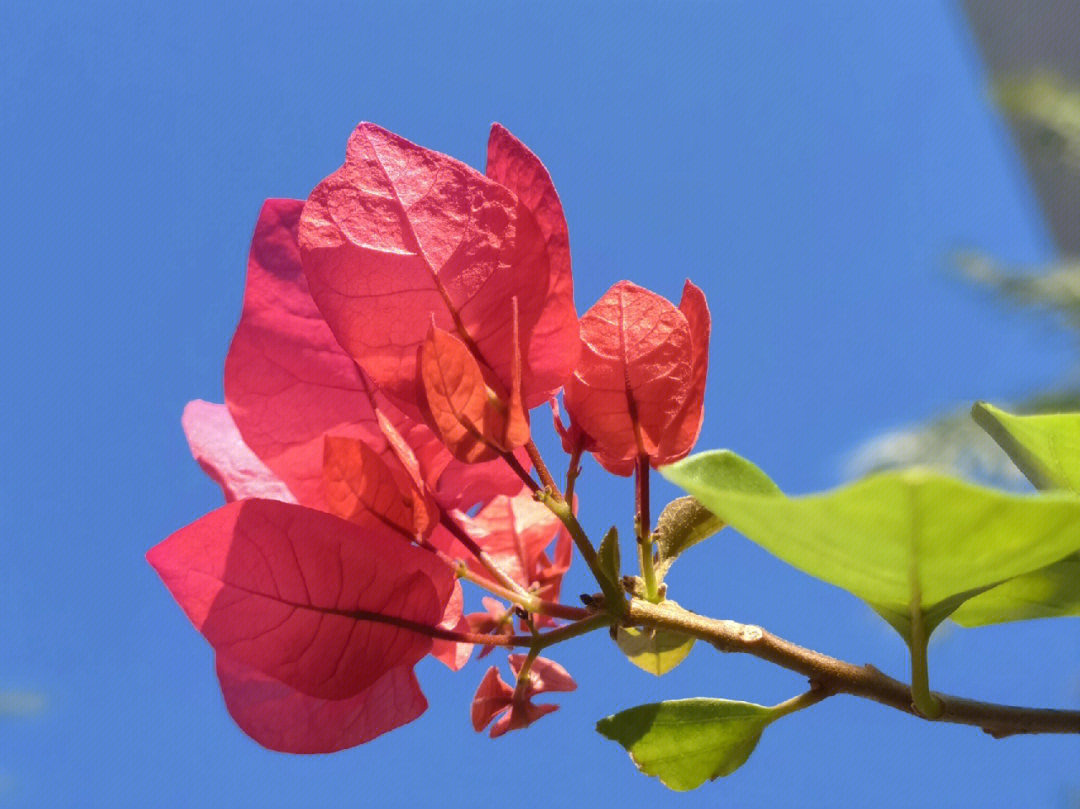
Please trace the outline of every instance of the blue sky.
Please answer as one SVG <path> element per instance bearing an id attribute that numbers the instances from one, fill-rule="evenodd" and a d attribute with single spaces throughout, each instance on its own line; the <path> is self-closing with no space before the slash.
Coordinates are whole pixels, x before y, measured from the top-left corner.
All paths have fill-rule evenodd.
<path id="1" fill-rule="evenodd" d="M 239 311 L 248 241 L 264 197 L 302 197 L 340 162 L 355 122 L 367 119 L 481 167 L 489 123 L 499 119 L 549 166 L 568 213 L 579 311 L 623 277 L 676 299 L 685 276 L 704 288 L 715 317 L 706 422 L 699 448 L 730 447 L 756 461 L 790 492 L 837 484 L 844 453 L 879 430 L 979 398 L 1005 400 L 1059 380 L 1073 356 L 1068 337 L 998 308 L 947 273 L 948 251 L 971 244 L 1014 262 L 1050 259 L 1053 251 L 1006 130 L 986 103 L 985 79 L 958 11 L 948 4 L 767 3 L 183 3 L 10 3 L 0 12 L 0 241 L 4 246 L 5 293 L 0 298 L 1 535 L 0 688 L 43 695 L 44 708 L 31 716 L 0 719 L 0 806 L 493 806 L 507 800 L 560 805 L 787 806 L 1062 807 L 1080 786 L 1080 743 L 1060 738 L 993 740 L 970 728 L 933 726 L 868 703 L 839 697 L 774 726 L 742 771 L 689 795 L 676 796 L 636 772 L 622 750 L 592 732 L 596 718 L 645 701 L 703 695 L 776 703 L 801 689 L 799 677 L 759 662 L 696 649 L 685 664 L 659 681 L 627 664 L 613 647 L 594 638 L 560 648 L 555 655 L 580 682 L 555 716 L 494 742 L 468 727 L 467 705 L 486 665 L 475 663 L 456 676 L 425 662 L 418 671 L 433 707 L 417 722 L 361 748 L 328 757 L 288 757 L 259 749 L 229 722 L 215 684 L 211 654 L 142 558 L 149 546 L 220 503 L 220 494 L 189 457 L 178 420 L 187 399 L 221 399 L 221 363 Z M 673 598 L 700 612 L 756 622 L 799 643 L 903 676 L 906 652 L 897 637 L 854 598 L 792 570 L 734 534 L 689 553 L 669 577 Z M 1022 704 L 1080 706 L 1080 638 L 1075 619 L 947 633 L 931 647 L 931 684 L 945 691 Z M 629 534 L 632 488 L 589 465 L 579 487 L 586 529 L 597 536 L 613 521 Z M 578 569 L 566 592 L 591 590 Z M 657 479 L 658 504 L 675 492 Z"/>

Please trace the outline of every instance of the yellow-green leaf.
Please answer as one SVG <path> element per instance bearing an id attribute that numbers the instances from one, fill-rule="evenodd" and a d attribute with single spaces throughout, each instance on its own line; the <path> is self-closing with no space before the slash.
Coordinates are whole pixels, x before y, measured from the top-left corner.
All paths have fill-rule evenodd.
<path id="1" fill-rule="evenodd" d="M 780 714 L 772 708 L 745 702 L 699 698 L 640 705 L 605 718 L 596 723 L 598 732 L 622 745 L 629 753 L 636 766 L 645 774 L 657 777 L 670 789 L 680 791 L 695 789 L 706 781 L 730 774 L 746 761 L 755 748 L 765 727 Z"/>
<path id="2" fill-rule="evenodd" d="M 626 627 L 618 627 L 616 634 L 617 645 L 634 665 L 656 676 L 661 676 L 679 665 L 688 655 L 694 643 L 694 638 L 665 629 Z"/>
<path id="3" fill-rule="evenodd" d="M 1066 494 L 1019 495 L 981 487 L 925 470 L 906 470 L 882 473 L 832 491 L 799 497 L 748 492 L 729 485 L 732 468 L 753 465 L 725 450 L 698 454 L 661 470 L 662 474 L 700 500 L 707 508 L 755 542 L 801 570 L 844 589 L 867 601 L 911 642 L 922 645 L 932 628 L 968 598 L 991 586 L 1050 565 L 1080 550 L 1080 499 Z"/>

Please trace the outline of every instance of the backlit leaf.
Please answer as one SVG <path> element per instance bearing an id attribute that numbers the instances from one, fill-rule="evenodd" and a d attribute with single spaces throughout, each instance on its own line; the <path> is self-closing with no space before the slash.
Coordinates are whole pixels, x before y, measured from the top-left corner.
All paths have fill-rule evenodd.
<path id="1" fill-rule="evenodd" d="M 1080 550 L 1080 498 L 1062 494 L 1023 496 L 984 488 L 920 469 L 883 473 L 825 493 L 792 498 L 783 495 L 747 491 L 732 483 L 731 468 L 744 465 L 758 475 L 756 467 L 724 450 L 698 454 L 661 470 L 664 477 L 681 486 L 741 533 L 799 569 L 849 591 L 868 602 L 912 643 L 912 619 L 920 619 L 927 634 L 965 599 L 993 585 L 1046 566 Z"/>
<path id="2" fill-rule="evenodd" d="M 706 781 L 730 774 L 746 761 L 755 748 L 764 729 L 777 715 L 773 708 L 744 702 L 698 698 L 662 702 L 635 707 L 605 718 L 596 723 L 598 732 L 622 745 L 629 753 L 636 766 L 645 774 L 658 777 L 671 790 L 684 791 L 695 789 Z"/>
<path id="3" fill-rule="evenodd" d="M 657 676 L 661 676 L 676 667 L 686 658 L 694 644 L 694 638 L 665 629 L 626 627 L 617 627 L 616 642 L 620 649 L 633 664 L 646 671 Z"/>
<path id="4" fill-rule="evenodd" d="M 1080 494 L 1080 414 L 1014 415 L 986 403 L 977 403 L 972 410 L 973 419 L 987 431 L 1035 486 L 1041 489 L 1062 489 Z M 951 618 L 965 627 L 1031 619 L 1080 615 L 1080 552 L 1049 566 L 1006 582 L 966 602 Z"/>

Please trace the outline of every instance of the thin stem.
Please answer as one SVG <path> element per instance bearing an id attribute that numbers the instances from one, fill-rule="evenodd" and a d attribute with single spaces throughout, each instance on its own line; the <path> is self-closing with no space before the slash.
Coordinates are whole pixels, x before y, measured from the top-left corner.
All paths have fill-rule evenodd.
<path id="1" fill-rule="evenodd" d="M 942 710 L 940 701 L 929 690 L 927 652 L 928 641 L 923 614 L 917 603 L 913 608 L 910 650 L 912 681 L 911 686 L 913 707 L 926 719 L 935 719 L 940 717 Z"/>
<path id="2" fill-rule="evenodd" d="M 538 475 L 543 486 L 550 490 L 554 496 L 560 500 L 564 499 L 562 495 L 532 438 L 525 445 L 526 451 Z"/>
<path id="3" fill-rule="evenodd" d="M 611 582 L 601 569 L 596 551 L 581 526 L 568 503 L 551 492 L 545 489 L 536 494 L 537 499 L 545 505 L 563 524 L 575 543 L 576 547 L 603 591 L 606 608 L 616 614 L 622 614 L 625 606 L 625 598 L 615 582 Z"/>
<path id="4" fill-rule="evenodd" d="M 511 469 L 525 484 L 534 494 L 541 488 L 521 464 L 512 452 L 505 452 L 501 455 Z"/>
<path id="5" fill-rule="evenodd" d="M 774 719 L 805 709 L 831 696 L 831 692 L 822 687 L 816 687 L 772 707 L 774 714 Z"/>
<path id="6" fill-rule="evenodd" d="M 440 515 L 440 522 L 484 567 L 502 587 L 525 598 L 534 598 L 524 588 L 504 571 L 497 564 L 475 541 L 464 529 L 461 525 L 446 512 L 442 511 Z"/>
<path id="7" fill-rule="evenodd" d="M 747 653 L 802 674 L 828 694 L 845 693 L 866 698 L 916 716 L 922 716 L 914 709 L 911 688 L 870 666 L 858 666 L 797 645 L 776 636 L 757 626 L 707 618 L 666 603 L 658 605 L 635 599 L 629 603 L 625 621 L 632 625 L 670 629 L 706 641 L 722 652 Z M 973 725 L 996 737 L 1029 733 L 1080 733 L 1080 711 L 1028 708 L 993 704 L 940 694 L 932 694 L 942 707 L 937 721 Z"/>
<path id="8" fill-rule="evenodd" d="M 651 537 L 650 494 L 649 490 L 650 474 L 649 460 L 645 454 L 640 454 L 637 460 L 635 472 L 635 526 L 637 537 L 639 563 L 645 588 L 646 599 L 654 604 L 660 601 L 654 567 L 652 541 Z"/>
<path id="9" fill-rule="evenodd" d="M 590 616 L 593 612 L 584 608 L 554 602 L 539 598 L 536 594 L 521 590 L 512 591 L 469 569 L 465 563 L 436 548 L 426 541 L 419 546 L 433 553 L 448 567 L 453 570 L 457 578 L 465 580 L 529 612 L 569 620 L 578 620 Z"/>
<path id="10" fill-rule="evenodd" d="M 566 475 L 565 498 L 569 503 L 573 502 L 575 484 L 581 472 L 581 468 L 580 461 L 583 453 L 584 443 L 584 433 L 579 433 L 572 449 Z"/>
<path id="11" fill-rule="evenodd" d="M 350 611 L 322 610 L 327 613 L 334 614 L 360 621 L 366 621 L 394 626 L 436 639 L 469 644 L 506 647 L 527 647 L 538 651 L 611 624 L 613 619 L 605 613 L 593 613 L 589 617 L 539 635 L 495 635 L 453 630 L 421 623 L 398 617 L 365 611 Z"/>

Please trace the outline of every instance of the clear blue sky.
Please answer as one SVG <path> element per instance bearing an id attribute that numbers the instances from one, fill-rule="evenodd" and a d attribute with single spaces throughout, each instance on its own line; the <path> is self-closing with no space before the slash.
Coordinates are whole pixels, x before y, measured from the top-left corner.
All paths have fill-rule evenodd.
<path id="1" fill-rule="evenodd" d="M 264 197 L 302 197 L 339 163 L 355 122 L 367 119 L 480 167 L 491 120 L 503 121 L 549 166 L 568 213 L 579 311 L 622 277 L 676 298 L 687 275 L 704 288 L 714 313 L 712 362 L 701 448 L 730 447 L 755 460 L 790 492 L 836 484 L 843 453 L 877 431 L 974 398 L 1006 399 L 1055 381 L 1073 356 L 1067 338 L 998 308 L 947 275 L 944 256 L 957 245 L 976 245 L 1012 261 L 1046 260 L 1052 249 L 1004 127 L 985 103 L 984 78 L 958 11 L 947 4 L 771 3 L 8 3 L 0 9 L 0 222 L 5 292 L 0 297 L 0 458 L 0 688 L 43 693 L 46 707 L 34 716 L 0 719 L 0 807 L 497 806 L 508 800 L 557 806 L 684 806 L 1063 807 L 1080 784 L 1080 742 L 1059 738 L 993 740 L 970 728 L 936 727 L 855 699 L 839 697 L 772 727 L 745 769 L 681 798 L 636 772 L 621 749 L 592 732 L 595 719 L 655 699 L 707 695 L 773 703 L 799 691 L 800 678 L 760 662 L 696 649 L 686 664 L 659 681 L 629 665 L 606 642 L 577 642 L 556 654 L 581 684 L 553 717 L 495 742 L 470 730 L 466 710 L 487 661 L 456 675 L 427 662 L 418 671 L 433 707 L 417 722 L 366 746 L 329 757 L 286 757 L 257 748 L 227 718 L 214 678 L 211 654 L 142 558 L 149 546 L 220 503 L 219 492 L 190 460 L 178 421 L 187 399 L 221 399 L 222 360 L 239 311 L 248 240 Z M 854 598 L 792 570 L 733 534 L 695 551 L 670 576 L 673 598 L 698 611 L 757 622 L 795 641 L 903 676 L 906 656 L 900 640 Z M 1080 706 L 1080 634 L 1075 620 L 951 632 L 931 648 L 931 683 L 940 689 L 1017 703 Z M 628 533 L 632 487 L 589 466 L 581 485 L 585 526 L 596 535 L 616 520 Z M 590 589 L 579 569 L 566 586 L 570 594 Z M 658 500 L 674 494 L 657 481 Z"/>

